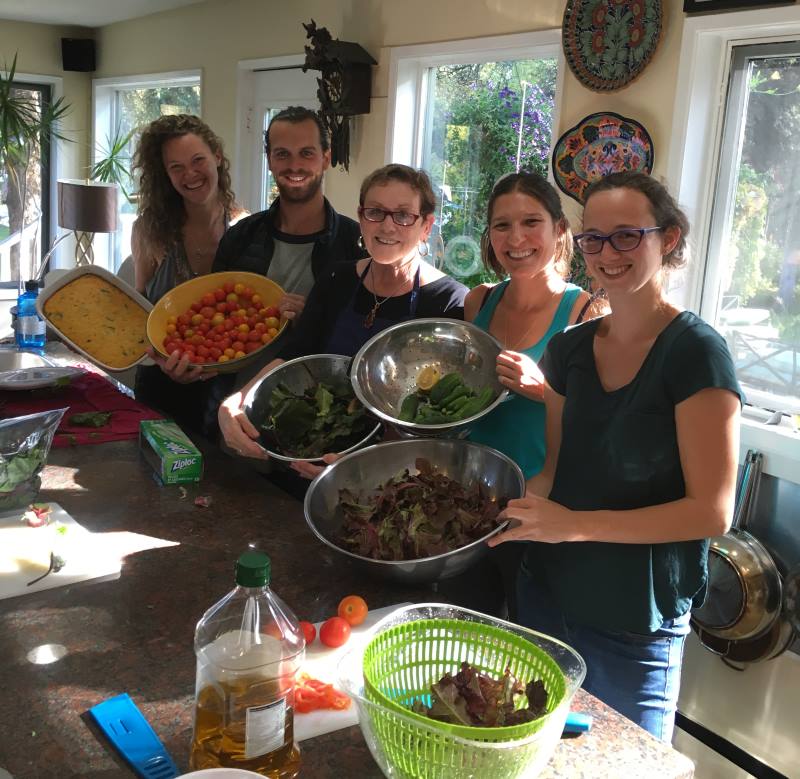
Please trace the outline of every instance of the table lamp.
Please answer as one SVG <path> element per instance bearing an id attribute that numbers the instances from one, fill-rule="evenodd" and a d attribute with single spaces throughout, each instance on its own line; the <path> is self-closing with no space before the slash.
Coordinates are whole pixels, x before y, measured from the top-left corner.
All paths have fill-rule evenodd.
<path id="1" fill-rule="evenodd" d="M 115 232 L 117 228 L 117 185 L 92 181 L 64 179 L 57 182 L 58 192 L 58 225 L 71 231 L 63 234 L 56 239 L 42 261 L 35 279 L 41 279 L 47 271 L 50 258 L 59 244 L 71 234 L 75 236 L 76 242 L 75 260 L 76 266 L 91 265 L 94 260 L 92 242 L 95 232 Z"/>
<path id="2" fill-rule="evenodd" d="M 67 179 L 58 181 L 58 225 L 74 232 L 76 243 L 75 259 L 76 266 L 91 265 L 94 261 L 92 243 L 94 234 L 100 232 L 111 233 L 117 230 L 117 197 L 118 189 L 117 184 Z"/>

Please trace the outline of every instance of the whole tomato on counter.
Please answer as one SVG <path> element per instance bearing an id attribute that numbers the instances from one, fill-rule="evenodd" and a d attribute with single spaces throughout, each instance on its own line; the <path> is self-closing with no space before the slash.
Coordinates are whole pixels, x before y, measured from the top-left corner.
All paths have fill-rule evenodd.
<path id="1" fill-rule="evenodd" d="M 314 640 L 316 636 L 317 631 L 315 626 L 311 623 L 307 621 L 300 621 L 300 626 L 304 636 L 305 642 L 307 645 L 311 644 Z"/>
<path id="2" fill-rule="evenodd" d="M 362 597 L 355 595 L 349 595 L 340 602 L 338 608 L 338 616 L 344 619 L 351 626 L 357 626 L 363 623 L 368 613 L 368 607 L 366 602 Z"/>
<path id="3" fill-rule="evenodd" d="M 331 618 L 324 622 L 320 628 L 319 635 L 320 641 L 327 646 L 334 648 L 339 647 L 346 643 L 350 635 L 351 630 L 350 625 L 347 621 L 338 616 Z"/>

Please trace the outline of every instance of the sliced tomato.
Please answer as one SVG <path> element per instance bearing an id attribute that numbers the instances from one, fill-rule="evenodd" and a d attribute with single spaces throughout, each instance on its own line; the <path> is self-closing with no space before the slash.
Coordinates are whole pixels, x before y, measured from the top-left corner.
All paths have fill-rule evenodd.
<path id="1" fill-rule="evenodd" d="M 336 689 L 331 685 L 314 678 L 305 673 L 300 673 L 297 678 L 295 686 L 295 710 L 299 713 L 306 713 L 320 709 L 344 710 L 350 707 L 351 702 L 349 697 Z"/>

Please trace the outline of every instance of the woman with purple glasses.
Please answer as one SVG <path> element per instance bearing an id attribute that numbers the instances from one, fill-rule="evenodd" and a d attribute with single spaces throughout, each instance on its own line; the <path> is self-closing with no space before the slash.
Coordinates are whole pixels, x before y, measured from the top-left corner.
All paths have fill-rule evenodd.
<path id="1" fill-rule="evenodd" d="M 682 263 L 689 226 L 686 218 L 666 189 L 651 177 L 636 172 L 608 175 L 587 190 L 582 231 L 575 239 L 597 284 L 605 289 L 612 313 L 554 335 L 540 365 L 546 380 L 546 459 L 542 471 L 529 481 L 526 497 L 510 501 L 504 516 L 517 522 L 492 543 L 529 540 L 518 582 L 519 622 L 565 640 L 583 655 L 589 667 L 584 688 L 660 738 L 669 741 L 674 722 L 682 654 L 692 608 L 704 600 L 708 538 L 726 532 L 731 518 L 738 452 L 738 423 L 742 396 L 724 339 L 698 317 L 671 304 L 664 295 L 664 273 Z"/>

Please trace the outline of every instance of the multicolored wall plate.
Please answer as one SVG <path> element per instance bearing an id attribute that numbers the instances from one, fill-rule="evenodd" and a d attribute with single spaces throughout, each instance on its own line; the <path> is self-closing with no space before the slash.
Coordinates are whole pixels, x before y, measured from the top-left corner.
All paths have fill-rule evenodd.
<path id="1" fill-rule="evenodd" d="M 653 168 L 654 152 L 652 140 L 646 129 L 636 121 L 613 113 L 596 113 L 588 116 L 561 136 L 555 146 L 552 159 L 552 167 L 555 180 L 560 189 L 580 203 L 584 203 L 584 191 L 592 182 L 611 173 L 626 171 L 637 171 L 650 174 Z"/>
<path id="2" fill-rule="evenodd" d="M 626 86 L 642 72 L 654 54 L 662 34 L 662 0 L 567 0 L 563 21 L 562 41 L 566 59 L 575 76 L 582 84 L 595 91 L 614 91 Z"/>

